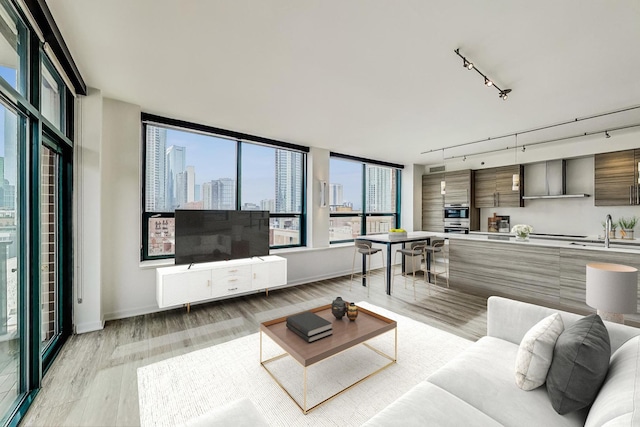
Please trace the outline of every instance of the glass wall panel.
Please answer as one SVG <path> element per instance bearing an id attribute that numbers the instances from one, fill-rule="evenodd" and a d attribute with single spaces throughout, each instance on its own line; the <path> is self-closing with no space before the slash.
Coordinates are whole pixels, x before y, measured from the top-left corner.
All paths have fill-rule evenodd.
<path id="1" fill-rule="evenodd" d="M 396 213 L 396 184 L 395 180 L 396 174 L 394 169 L 385 167 L 366 165 L 366 213 Z"/>
<path id="2" fill-rule="evenodd" d="M 362 212 L 362 187 L 363 179 L 362 175 L 363 167 L 362 163 L 332 157 L 330 160 L 330 176 L 329 203 L 331 212 Z"/>
<path id="3" fill-rule="evenodd" d="M 147 125 L 146 130 L 145 200 L 145 212 L 172 212 L 176 209 L 215 209 L 232 210 L 236 208 L 236 141 L 191 132 Z"/>
<path id="4" fill-rule="evenodd" d="M 20 299 L 20 287 L 18 281 L 18 274 L 22 261 L 19 257 L 21 244 L 17 230 L 21 217 L 18 207 L 17 197 L 18 192 L 18 149 L 19 121 L 18 116 L 0 104 L 0 266 L 0 415 L 5 414 L 10 409 L 21 390 L 20 379 L 20 364 L 21 354 L 20 337 L 22 332 L 20 322 L 22 311 L 26 309 L 24 304 Z"/>
<path id="5" fill-rule="evenodd" d="M 4 4 L 4 1 L 0 6 L 0 76 L 12 87 L 21 94 L 26 95 L 27 50 L 27 45 L 28 35 L 25 25 L 17 18 L 15 13 L 10 6 Z"/>
<path id="6" fill-rule="evenodd" d="M 65 131 L 62 127 L 63 97 L 63 91 L 65 87 L 59 75 L 47 61 L 43 59 L 41 66 L 42 72 L 41 77 L 41 111 L 44 117 L 48 119 L 59 131 Z"/>
<path id="7" fill-rule="evenodd" d="M 330 241 L 340 241 L 353 239 L 361 234 L 361 230 L 362 220 L 361 216 L 345 217 L 337 216 L 330 218 L 330 222 L 329 235 Z"/>

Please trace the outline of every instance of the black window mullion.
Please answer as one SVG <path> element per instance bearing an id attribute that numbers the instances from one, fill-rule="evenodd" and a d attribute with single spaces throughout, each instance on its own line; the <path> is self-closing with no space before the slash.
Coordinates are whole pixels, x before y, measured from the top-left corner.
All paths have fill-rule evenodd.
<path id="1" fill-rule="evenodd" d="M 242 153 L 242 144 L 240 140 L 236 140 L 236 198 L 236 210 L 241 210 L 241 183 L 242 173 L 241 169 Z"/>

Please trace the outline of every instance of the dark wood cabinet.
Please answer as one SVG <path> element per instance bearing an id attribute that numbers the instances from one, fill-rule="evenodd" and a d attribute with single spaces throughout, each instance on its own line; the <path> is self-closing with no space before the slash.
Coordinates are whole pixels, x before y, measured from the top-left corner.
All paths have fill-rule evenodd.
<path id="1" fill-rule="evenodd" d="M 520 207 L 524 206 L 522 197 L 524 185 L 522 165 L 511 165 L 495 168 L 484 169 L 475 171 L 475 181 L 474 195 L 475 207 L 479 208 L 496 207 Z M 519 190 L 512 190 L 513 174 L 518 174 L 520 181 Z"/>
<path id="2" fill-rule="evenodd" d="M 444 199 L 441 193 L 441 182 L 444 178 L 443 174 L 432 174 L 422 176 L 422 230 L 429 231 L 440 232 L 444 232 L 444 222 L 443 215 Z"/>
<path id="3" fill-rule="evenodd" d="M 594 202 L 596 206 L 612 206 L 635 205 L 639 204 L 638 178 L 638 163 L 640 160 L 640 150 L 626 150 L 623 151 L 599 154 L 595 155 L 594 165 L 595 169 L 594 198 Z"/>

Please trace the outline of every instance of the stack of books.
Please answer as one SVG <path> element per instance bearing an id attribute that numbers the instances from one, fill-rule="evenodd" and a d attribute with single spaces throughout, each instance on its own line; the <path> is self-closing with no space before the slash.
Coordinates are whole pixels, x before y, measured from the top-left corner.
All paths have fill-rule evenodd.
<path id="1" fill-rule="evenodd" d="M 332 323 L 310 311 L 307 311 L 288 317 L 286 323 L 287 328 L 308 342 L 312 342 L 325 337 L 332 335 Z"/>

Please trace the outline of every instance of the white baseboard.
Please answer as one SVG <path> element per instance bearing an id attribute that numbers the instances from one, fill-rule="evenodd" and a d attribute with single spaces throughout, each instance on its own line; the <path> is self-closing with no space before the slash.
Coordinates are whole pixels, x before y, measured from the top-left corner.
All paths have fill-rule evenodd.
<path id="1" fill-rule="evenodd" d="M 75 325 L 75 333 L 78 334 L 86 333 L 100 330 L 104 329 L 104 320 L 101 321 L 89 322 L 78 324 Z"/>

